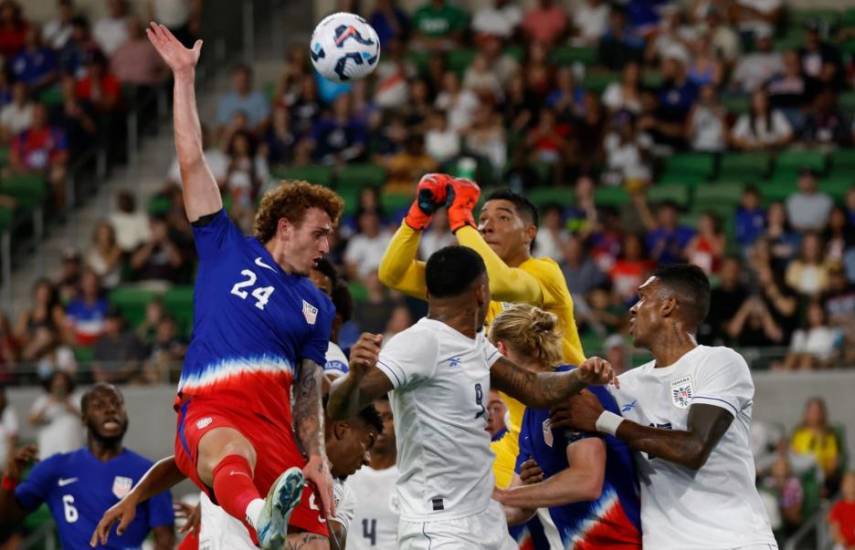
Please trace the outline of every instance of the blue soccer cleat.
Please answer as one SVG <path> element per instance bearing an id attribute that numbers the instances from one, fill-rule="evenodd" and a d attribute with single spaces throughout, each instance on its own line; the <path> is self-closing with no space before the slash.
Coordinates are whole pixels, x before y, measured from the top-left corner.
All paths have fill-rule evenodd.
<path id="1" fill-rule="evenodd" d="M 287 534 L 288 521 L 292 512 L 300 502 L 305 482 L 301 469 L 293 466 L 281 474 L 271 486 L 265 499 L 265 503 L 259 518 L 256 532 L 261 549 L 282 548 Z"/>

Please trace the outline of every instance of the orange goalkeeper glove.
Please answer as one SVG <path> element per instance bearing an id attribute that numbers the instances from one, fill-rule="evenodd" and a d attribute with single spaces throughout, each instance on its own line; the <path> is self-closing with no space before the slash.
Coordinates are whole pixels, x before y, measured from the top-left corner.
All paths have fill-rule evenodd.
<path id="1" fill-rule="evenodd" d="M 450 194 L 454 193 L 451 199 L 451 204 L 448 209 L 448 218 L 451 231 L 455 232 L 459 229 L 467 225 L 477 228 L 473 214 L 473 210 L 479 200 L 480 192 L 479 186 L 473 181 L 462 178 L 457 178 L 453 180 Z"/>
<path id="2" fill-rule="evenodd" d="M 407 225 L 415 230 L 423 230 L 429 225 L 432 216 L 440 207 L 447 206 L 452 197 L 449 193 L 453 179 L 450 175 L 436 173 L 430 173 L 423 176 L 418 184 L 416 196 L 405 218 Z"/>

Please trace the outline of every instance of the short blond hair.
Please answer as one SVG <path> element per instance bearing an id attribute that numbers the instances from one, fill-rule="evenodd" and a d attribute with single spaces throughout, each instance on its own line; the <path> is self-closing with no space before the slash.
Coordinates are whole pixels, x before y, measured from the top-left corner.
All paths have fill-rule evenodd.
<path id="1" fill-rule="evenodd" d="M 301 224 L 308 208 L 319 208 L 328 214 L 335 226 L 344 208 L 344 203 L 341 197 L 327 187 L 309 183 L 304 181 L 284 180 L 275 188 L 267 192 L 262 198 L 256 213 L 254 221 L 254 235 L 263 243 L 270 241 L 276 234 L 279 221 L 283 217 L 291 223 L 297 225 Z"/>
<path id="2" fill-rule="evenodd" d="M 562 361 L 563 353 L 562 332 L 558 322 L 558 318 L 553 314 L 528 304 L 514 304 L 496 317 L 490 327 L 489 338 L 495 344 L 501 341 L 506 343 L 515 352 L 532 358 L 542 365 L 557 365 Z"/>

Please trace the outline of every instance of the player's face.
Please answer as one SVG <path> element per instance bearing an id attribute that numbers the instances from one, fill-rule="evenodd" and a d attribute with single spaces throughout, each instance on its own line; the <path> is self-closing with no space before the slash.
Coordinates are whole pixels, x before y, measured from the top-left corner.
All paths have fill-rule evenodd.
<path id="1" fill-rule="evenodd" d="M 636 346 L 641 347 L 648 347 L 652 337 L 659 328 L 661 321 L 660 311 L 661 305 L 658 290 L 659 283 L 656 277 L 651 277 L 637 289 L 639 299 L 630 310 L 629 332 L 633 339 Z"/>
<path id="2" fill-rule="evenodd" d="M 378 400 L 374 402 L 374 406 L 383 422 L 383 432 L 377 435 L 373 450 L 380 451 L 390 452 L 396 447 L 396 441 L 394 424 L 394 420 L 390 404 L 388 400 Z"/>
<path id="3" fill-rule="evenodd" d="M 83 415 L 84 422 L 90 432 L 99 439 L 106 440 L 121 440 L 126 432 L 128 424 L 127 414 L 122 396 L 115 389 L 107 388 L 100 388 L 93 391 L 89 397 Z"/>
<path id="4" fill-rule="evenodd" d="M 504 261 L 528 250 L 531 239 L 528 234 L 532 232 L 533 226 L 526 224 L 522 217 L 518 214 L 513 203 L 507 200 L 496 199 L 486 202 L 481 210 L 478 229 L 485 241 L 496 253 Z"/>
<path id="5" fill-rule="evenodd" d="M 350 421 L 339 423 L 334 430 L 337 440 L 335 444 L 335 452 L 330 454 L 332 476 L 338 478 L 345 478 L 355 472 L 368 463 L 368 454 L 374 445 L 377 434 L 375 430 L 360 420 L 354 419 Z"/>
<path id="6" fill-rule="evenodd" d="M 308 208 L 301 224 L 297 225 L 291 224 L 284 220 L 280 221 L 280 233 L 285 242 L 284 251 L 290 270 L 296 274 L 308 275 L 316 262 L 330 251 L 330 240 L 333 230 L 332 220 L 321 208 Z"/>

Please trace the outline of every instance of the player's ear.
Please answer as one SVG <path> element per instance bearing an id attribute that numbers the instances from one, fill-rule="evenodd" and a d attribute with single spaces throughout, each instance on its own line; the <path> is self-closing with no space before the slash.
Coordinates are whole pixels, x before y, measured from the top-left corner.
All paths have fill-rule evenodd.
<path id="1" fill-rule="evenodd" d="M 660 313 L 662 317 L 668 317 L 672 315 L 676 311 L 677 305 L 677 299 L 673 296 L 669 296 L 662 299 L 660 309 Z"/>
<path id="2" fill-rule="evenodd" d="M 507 356 L 508 352 L 508 350 L 507 346 L 504 341 L 500 340 L 496 343 L 496 347 L 500 353 L 504 356 Z"/>
<path id="3" fill-rule="evenodd" d="M 283 218 L 279 218 L 277 225 L 277 231 L 276 236 L 278 237 L 284 234 L 289 236 L 291 229 L 292 231 L 293 225 L 286 218 L 282 217 Z"/>
<path id="4" fill-rule="evenodd" d="M 350 428 L 349 422 L 345 421 L 339 421 L 341 422 L 336 422 L 333 428 L 333 434 L 336 439 L 340 440 L 344 439 L 347 432 Z"/>

